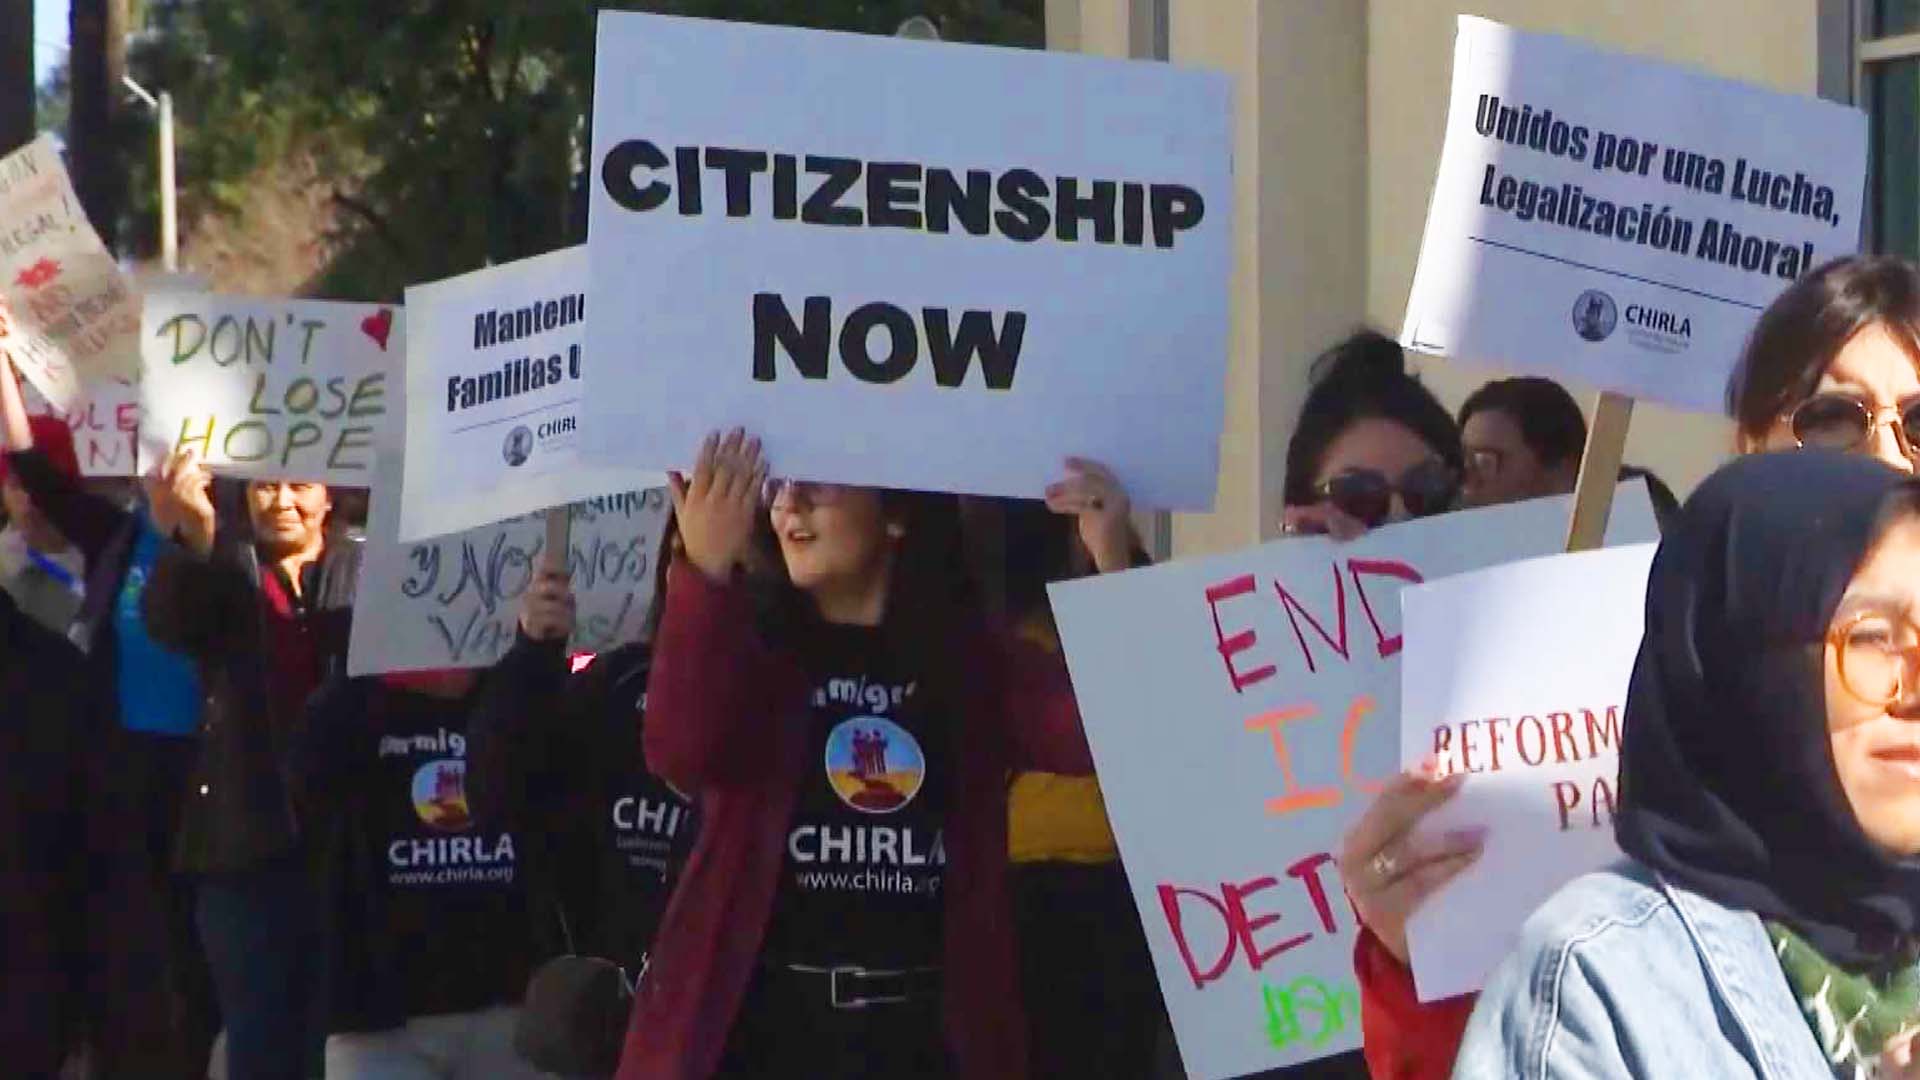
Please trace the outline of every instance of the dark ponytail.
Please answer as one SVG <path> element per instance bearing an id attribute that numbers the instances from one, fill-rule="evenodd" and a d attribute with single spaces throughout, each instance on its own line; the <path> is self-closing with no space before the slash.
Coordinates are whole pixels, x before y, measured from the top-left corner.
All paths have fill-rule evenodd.
<path id="1" fill-rule="evenodd" d="M 1464 464 L 1458 429 L 1446 408 L 1407 370 L 1403 351 L 1396 341 L 1372 330 L 1360 330 L 1317 357 L 1310 370 L 1310 389 L 1288 447 L 1283 499 L 1287 506 L 1310 505 L 1316 501 L 1312 490 L 1328 448 L 1353 424 L 1364 419 L 1385 419 L 1401 424 L 1425 441 L 1437 456 L 1458 472 Z"/>

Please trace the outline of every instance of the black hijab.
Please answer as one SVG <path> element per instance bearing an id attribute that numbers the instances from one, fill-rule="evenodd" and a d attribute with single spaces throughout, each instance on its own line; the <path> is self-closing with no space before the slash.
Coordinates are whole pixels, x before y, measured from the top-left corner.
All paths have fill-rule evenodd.
<path id="1" fill-rule="evenodd" d="M 1866 456 L 1798 451 L 1743 458 L 1719 470 L 1692 496 L 1658 551 L 1649 578 L 1645 633 L 1631 681 L 1625 717 L 1616 836 L 1623 850 L 1671 880 L 1726 905 L 1786 923 L 1832 962 L 1855 969 L 1875 966 L 1920 931 L 1920 859 L 1888 857 L 1867 840 L 1837 779 L 1825 717 L 1824 638 L 1847 587 L 1878 536 L 1883 511 L 1897 494 L 1916 491 L 1914 482 Z"/>

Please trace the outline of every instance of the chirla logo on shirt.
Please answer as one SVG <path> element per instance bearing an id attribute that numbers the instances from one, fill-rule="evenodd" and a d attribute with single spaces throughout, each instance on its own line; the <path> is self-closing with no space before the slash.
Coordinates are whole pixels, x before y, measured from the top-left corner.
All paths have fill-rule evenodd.
<path id="1" fill-rule="evenodd" d="M 847 806 L 867 814 L 888 814 L 903 808 L 918 794 L 925 781 L 926 760 L 917 740 L 901 726 L 879 717 L 855 717 L 838 724 L 826 739 L 825 766 L 830 786 Z"/>
<path id="2" fill-rule="evenodd" d="M 411 788 L 414 809 L 424 823 L 437 830 L 445 832 L 462 832 L 471 824 L 465 789 L 465 761 L 458 759 L 441 759 L 427 762 L 414 772 Z"/>

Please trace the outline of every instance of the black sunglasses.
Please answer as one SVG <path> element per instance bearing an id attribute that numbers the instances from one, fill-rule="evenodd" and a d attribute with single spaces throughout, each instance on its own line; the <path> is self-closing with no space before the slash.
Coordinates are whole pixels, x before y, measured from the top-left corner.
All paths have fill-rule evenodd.
<path id="1" fill-rule="evenodd" d="M 1798 446 L 1851 452 L 1863 449 L 1883 423 L 1892 425 L 1903 452 L 1909 459 L 1917 456 L 1912 436 L 1920 430 L 1920 398 L 1911 399 L 1895 408 L 1875 409 L 1860 399 L 1844 393 L 1828 392 L 1814 395 L 1795 407 L 1787 416 L 1790 430 Z"/>
<path id="2" fill-rule="evenodd" d="M 1408 470 L 1395 482 L 1380 471 L 1371 469 L 1349 469 L 1329 479 L 1314 489 L 1319 498 L 1371 528 L 1381 526 L 1391 514 L 1393 497 L 1397 493 L 1410 515 L 1417 518 L 1431 516 L 1452 508 L 1459 494 L 1460 478 L 1455 470 L 1440 460 L 1429 460 Z"/>

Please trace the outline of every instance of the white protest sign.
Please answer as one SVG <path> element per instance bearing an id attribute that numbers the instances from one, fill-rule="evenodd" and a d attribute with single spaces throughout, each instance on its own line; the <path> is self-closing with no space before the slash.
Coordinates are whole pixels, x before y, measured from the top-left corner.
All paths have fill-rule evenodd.
<path id="1" fill-rule="evenodd" d="M 77 408 L 84 380 L 133 379 L 138 369 L 139 298 L 86 218 L 52 139 L 44 135 L 0 160 L 0 350 L 7 353 L 26 380 L 64 411 Z"/>
<path id="2" fill-rule="evenodd" d="M 1101 784 L 1188 1074 L 1200 1080 L 1242 1075 L 1352 1050 L 1360 1045 L 1358 992 L 1351 963 L 1356 927 L 1333 861 L 1340 836 L 1398 769 L 1401 646 L 1398 593 L 1411 583 L 1556 551 L 1564 539 L 1570 498 L 1560 497 L 1412 521 L 1340 545 L 1323 538 L 1294 538 L 1230 554 L 1051 586 L 1051 598 Z M 1657 531 L 1644 484 L 1620 491 L 1607 534 L 1612 543 L 1652 539 Z"/>
<path id="3" fill-rule="evenodd" d="M 587 251 L 576 247 L 408 289 L 406 449 L 399 537 L 407 542 L 450 533 L 617 490 L 661 486 L 664 478 L 625 466 L 594 466 L 580 459 L 579 421 L 583 388 Z"/>
<path id="4" fill-rule="evenodd" d="M 707 432 L 743 426 L 763 439 L 774 470 L 800 479 L 1037 498 L 1073 454 L 1112 465 L 1139 506 L 1199 510 L 1215 493 L 1226 359 L 1232 205 L 1230 83 L 1223 75 L 1154 63 L 602 11 L 594 93 L 586 437 L 591 457 L 663 469 L 687 466 Z"/>
<path id="5" fill-rule="evenodd" d="M 139 395 L 137 385 L 114 378 L 82 381 L 78 399 L 70 409 L 64 410 L 55 407 L 30 384 L 22 388 L 28 414 L 50 416 L 65 422 L 73 434 L 76 452 L 83 475 L 90 477 L 128 477 L 136 475 L 136 437 L 139 413 Z"/>
<path id="6" fill-rule="evenodd" d="M 270 300 L 168 291 L 146 297 L 142 326 L 140 469 L 145 472 L 171 452 L 191 448 L 216 472 L 253 479 L 303 480 L 355 486 L 370 485 L 376 446 L 381 445 L 391 409 L 389 379 L 399 374 L 403 335 L 399 309 L 383 305 L 293 300 Z"/>
<path id="7" fill-rule="evenodd" d="M 1730 371 L 1760 311 L 1790 282 L 1830 258 L 1858 251 L 1867 153 L 1867 121 L 1858 109 L 1758 88 L 1548 35 L 1522 33 L 1482 19 L 1460 16 L 1447 133 L 1402 336 L 1405 345 L 1434 354 L 1562 378 L 1694 411 L 1721 412 Z"/>
<path id="8" fill-rule="evenodd" d="M 539 568 L 545 551 L 545 515 L 533 515 L 412 544 L 398 541 L 393 489 L 381 486 L 370 503 L 369 540 L 364 551 L 349 648 L 349 674 L 356 676 L 396 671 L 484 667 L 493 664 L 515 641 L 520 599 Z M 641 638 L 652 599 L 656 562 L 671 504 L 664 489 L 654 488 L 585 501 L 572 505 L 568 565 L 576 597 L 576 628 L 569 648 L 575 652 L 601 652 Z"/>
<path id="9" fill-rule="evenodd" d="M 1422 836 L 1464 829 L 1486 829 L 1484 852 L 1475 864 L 1416 909 L 1408 928 L 1412 966 L 1420 997 L 1430 1001 L 1476 991 L 1515 944 L 1525 918 L 1561 885 L 1620 858 L 1613 836 L 1622 713 L 1644 623 L 1644 596 L 1655 545 L 1637 545 L 1522 562 L 1411 588 L 1402 593 L 1402 624 L 1407 643 L 1402 662 L 1401 765 L 1410 768 L 1430 754 L 1469 776 L 1457 794 L 1418 826 Z"/>

